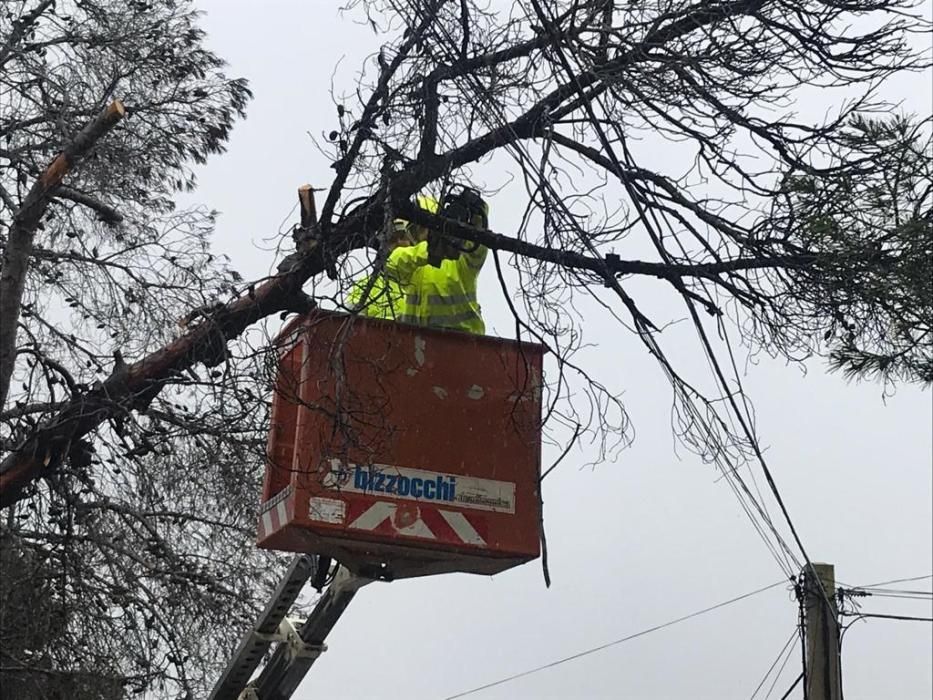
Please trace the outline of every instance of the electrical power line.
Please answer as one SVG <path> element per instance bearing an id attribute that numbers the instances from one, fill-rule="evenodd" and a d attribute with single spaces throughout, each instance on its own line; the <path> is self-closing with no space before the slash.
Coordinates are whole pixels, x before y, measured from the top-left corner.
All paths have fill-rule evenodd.
<path id="1" fill-rule="evenodd" d="M 791 693 L 804 678 L 804 674 L 802 672 L 796 679 L 790 687 L 780 699 L 781 700 L 785 700 L 789 697 Z"/>
<path id="2" fill-rule="evenodd" d="M 770 699 L 775 687 L 780 679 L 792 655 L 793 649 L 791 646 L 787 652 L 782 663 L 775 676 L 764 699 L 764 700 L 768 700 Z M 785 699 L 788 694 L 785 694 Z"/>
<path id="3" fill-rule="evenodd" d="M 855 593 L 862 593 L 872 597 L 901 599 L 914 600 L 928 600 L 933 599 L 933 591 L 905 591 L 889 590 L 855 589 Z"/>
<path id="4" fill-rule="evenodd" d="M 789 638 L 782 647 L 777 656 L 768 669 L 749 699 L 754 700 L 763 686 L 767 681 L 775 667 L 783 660 L 786 665 L 786 655 L 789 659 L 789 650 L 793 641 L 798 635 L 798 628 L 795 626 Z M 774 680 L 776 682 L 780 675 L 780 670 Z M 782 663 L 781 670 L 785 667 Z M 773 690 L 773 683 L 771 687 Z"/>
<path id="5" fill-rule="evenodd" d="M 718 609 L 787 583 L 783 580 L 695 612 L 618 639 L 525 671 L 451 696 L 447 696 L 444 700 L 454 700 L 524 677 L 603 650 L 622 643 L 648 634 Z"/>
<path id="6" fill-rule="evenodd" d="M 853 598 L 862 597 L 871 597 L 923 601 L 928 602 L 933 600 L 933 590 L 922 590 L 891 588 L 884 587 L 894 584 L 932 579 L 933 575 L 920 576 L 890 580 L 862 586 L 852 586 L 845 584 L 838 589 L 839 593 Z"/>
<path id="7" fill-rule="evenodd" d="M 929 575 L 926 575 L 914 577 L 897 579 L 883 582 L 870 584 L 856 587 L 860 589 L 875 588 L 897 583 L 901 583 L 917 581 L 929 579 L 933 579 L 933 574 Z"/>
<path id="8" fill-rule="evenodd" d="M 845 616 L 858 618 L 856 619 L 875 618 L 905 621 L 910 621 L 933 622 L 933 617 L 921 617 L 872 613 L 841 613 Z"/>

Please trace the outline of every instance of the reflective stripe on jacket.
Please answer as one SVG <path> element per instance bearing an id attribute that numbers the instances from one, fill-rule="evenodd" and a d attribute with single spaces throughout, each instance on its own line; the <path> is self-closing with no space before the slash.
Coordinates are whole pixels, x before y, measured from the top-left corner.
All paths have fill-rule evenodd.
<path id="1" fill-rule="evenodd" d="M 485 328 L 477 295 L 477 279 L 487 254 L 487 249 L 481 246 L 452 260 L 444 259 L 439 268 L 428 265 L 427 241 L 415 245 L 398 247 L 389 256 L 385 266 L 388 274 L 399 281 L 404 297 L 399 321 L 420 325 L 447 328 L 483 335 Z"/>

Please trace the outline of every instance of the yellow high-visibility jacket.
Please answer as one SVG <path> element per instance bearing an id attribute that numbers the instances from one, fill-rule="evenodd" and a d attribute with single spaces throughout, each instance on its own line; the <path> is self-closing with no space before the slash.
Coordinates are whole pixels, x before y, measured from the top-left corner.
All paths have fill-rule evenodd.
<path id="1" fill-rule="evenodd" d="M 404 307 L 405 295 L 398 283 L 382 274 L 378 274 L 375 278 L 367 296 L 365 303 L 359 310 L 360 314 L 367 317 L 389 320 L 400 320 L 404 313 Z M 354 284 L 347 296 L 345 304 L 349 309 L 355 309 L 360 303 L 369 283 L 370 277 L 365 277 Z"/>
<path id="2" fill-rule="evenodd" d="M 485 327 L 477 297 L 477 278 L 487 255 L 487 249 L 481 245 L 473 251 L 463 253 L 456 259 L 444 259 L 439 269 L 428 264 L 428 243 L 424 241 L 415 245 L 398 247 L 390 253 L 385 266 L 386 273 L 391 279 L 398 280 L 399 286 L 404 295 L 399 321 L 426 326 L 447 328 L 484 335 Z"/>

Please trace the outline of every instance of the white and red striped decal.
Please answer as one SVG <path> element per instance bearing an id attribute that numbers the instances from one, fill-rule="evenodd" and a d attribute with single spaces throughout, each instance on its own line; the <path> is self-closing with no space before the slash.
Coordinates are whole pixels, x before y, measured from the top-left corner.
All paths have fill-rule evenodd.
<path id="1" fill-rule="evenodd" d="M 478 546 L 484 546 L 486 543 L 462 512 L 439 510 L 441 515 L 451 528 L 463 542 Z"/>
<path id="2" fill-rule="evenodd" d="M 277 530 L 287 523 L 288 517 L 287 512 L 286 501 L 291 492 L 291 486 L 287 488 L 262 505 L 259 527 L 259 539 L 263 540 Z"/>
<path id="3" fill-rule="evenodd" d="M 385 535 L 396 535 L 444 542 L 459 545 L 465 544 L 478 547 L 487 547 L 485 519 L 472 514 L 468 515 L 460 512 L 403 503 L 376 501 L 367 507 L 363 504 L 353 504 L 349 519 L 348 529 L 363 530 Z"/>

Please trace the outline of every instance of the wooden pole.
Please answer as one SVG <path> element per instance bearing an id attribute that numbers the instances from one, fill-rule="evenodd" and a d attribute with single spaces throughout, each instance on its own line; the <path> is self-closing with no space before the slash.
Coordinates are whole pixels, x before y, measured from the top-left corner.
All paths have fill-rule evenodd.
<path id="1" fill-rule="evenodd" d="M 842 700 L 838 614 L 835 599 L 834 565 L 822 563 L 813 563 L 811 568 L 805 567 L 803 571 L 805 602 L 806 652 L 808 672 L 806 695 L 809 700 Z"/>

